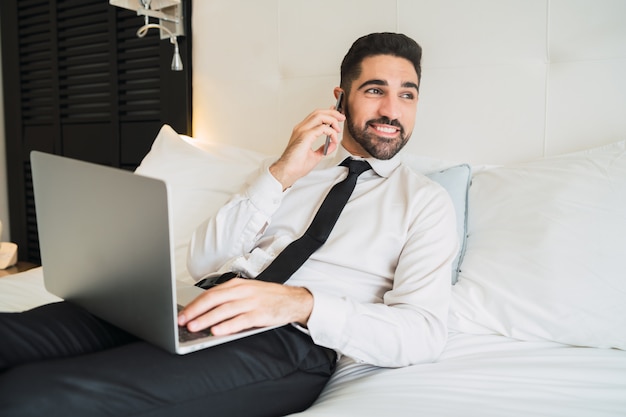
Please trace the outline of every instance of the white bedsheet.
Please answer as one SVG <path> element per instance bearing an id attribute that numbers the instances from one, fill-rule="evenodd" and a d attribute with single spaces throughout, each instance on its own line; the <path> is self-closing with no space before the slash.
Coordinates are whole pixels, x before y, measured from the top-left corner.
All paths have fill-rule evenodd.
<path id="1" fill-rule="evenodd" d="M 50 302 L 60 301 L 60 299 L 46 291 L 43 282 L 43 270 L 41 266 L 18 274 L 10 275 L 0 278 L 0 311 L 7 312 L 14 312 L 26 310 Z"/>
<path id="2" fill-rule="evenodd" d="M 472 335 L 452 333 L 445 351 L 436 363 L 386 370 L 370 368 L 369 372 L 356 366 L 349 366 L 336 374 L 313 407 L 297 416 L 424 416 L 435 417 L 468 416 L 495 417 L 518 416 L 556 416 L 573 417 L 626 416 L 626 351 L 571 347 L 550 342 L 523 342 L 497 335 Z"/>
<path id="3" fill-rule="evenodd" d="M 384 369 L 355 364 L 346 359 L 342 360 L 339 368 L 316 403 L 307 411 L 295 415 L 304 417 L 323 416 L 414 416 L 447 417 L 457 416 L 506 417 L 552 416 L 579 417 L 626 416 L 626 352 L 612 349 L 578 348 L 550 342 L 524 342 L 497 335 L 473 335 L 457 333 L 450 335 L 449 343 L 438 362 L 397 369 Z M 0 279 L 0 311 L 19 311 L 59 299 L 44 290 L 42 268 L 38 268 Z"/>

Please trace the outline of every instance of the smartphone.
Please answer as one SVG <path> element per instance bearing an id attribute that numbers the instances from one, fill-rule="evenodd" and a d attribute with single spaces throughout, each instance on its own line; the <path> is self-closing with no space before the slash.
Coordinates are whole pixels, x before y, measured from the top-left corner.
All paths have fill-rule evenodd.
<path id="1" fill-rule="evenodd" d="M 335 105 L 335 110 L 341 111 L 342 107 L 343 91 L 340 91 Z M 329 134 L 326 138 L 323 153 L 325 155 L 327 155 L 328 147 L 330 143 L 331 137 Z"/>

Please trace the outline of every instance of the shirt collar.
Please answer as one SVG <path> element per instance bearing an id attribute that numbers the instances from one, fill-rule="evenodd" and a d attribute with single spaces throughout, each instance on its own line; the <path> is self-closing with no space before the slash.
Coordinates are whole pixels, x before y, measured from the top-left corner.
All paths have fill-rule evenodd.
<path id="1" fill-rule="evenodd" d="M 339 165 L 342 161 L 348 157 L 352 157 L 354 159 L 364 159 L 370 164 L 372 168 L 379 176 L 387 178 L 401 163 L 401 157 L 397 154 L 392 158 L 388 160 L 381 160 L 372 157 L 364 158 L 354 156 L 342 146 L 340 146 L 333 157 L 328 159 L 330 160 L 329 165 Z"/>

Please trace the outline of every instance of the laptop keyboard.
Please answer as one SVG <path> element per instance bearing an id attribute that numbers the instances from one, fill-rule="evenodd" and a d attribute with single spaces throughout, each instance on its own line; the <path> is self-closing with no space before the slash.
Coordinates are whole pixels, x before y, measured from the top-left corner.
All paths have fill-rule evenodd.
<path id="1" fill-rule="evenodd" d="M 211 336 L 212 336 L 211 332 L 207 329 L 202 331 L 196 332 L 190 332 L 187 328 L 183 326 L 179 326 L 179 342 L 183 343 L 184 342 L 188 342 L 193 341 Z"/>
<path id="2" fill-rule="evenodd" d="M 179 341 L 180 343 L 189 342 L 208 337 L 212 335 L 209 329 L 201 330 L 203 331 L 193 332 L 189 331 L 186 326 L 178 326 Z M 180 305 L 178 305 L 178 310 L 179 312 L 184 308 Z"/>

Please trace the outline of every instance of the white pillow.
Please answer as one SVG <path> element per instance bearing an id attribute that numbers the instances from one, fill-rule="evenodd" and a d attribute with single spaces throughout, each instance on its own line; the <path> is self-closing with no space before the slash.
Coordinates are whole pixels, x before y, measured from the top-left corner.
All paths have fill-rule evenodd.
<path id="1" fill-rule="evenodd" d="M 490 169 L 474 175 L 469 194 L 469 214 L 467 246 L 458 282 L 453 288 L 453 300 L 450 317 L 450 329 L 468 333 L 496 333 L 523 340 L 550 340 L 571 345 L 626 349 L 626 276 L 623 265 L 626 252 L 626 140 L 607 146 L 518 165 Z"/>
<path id="2" fill-rule="evenodd" d="M 164 125 L 157 136 L 151 149 L 135 172 L 142 175 L 162 179 L 168 184 L 175 253 L 175 264 L 176 278 L 183 281 L 194 282 L 186 268 L 186 258 L 189 241 L 194 230 L 203 221 L 214 214 L 234 192 L 238 191 L 250 174 L 260 166 L 266 155 L 222 144 L 202 142 L 194 139 L 181 137 L 169 125 Z"/>

